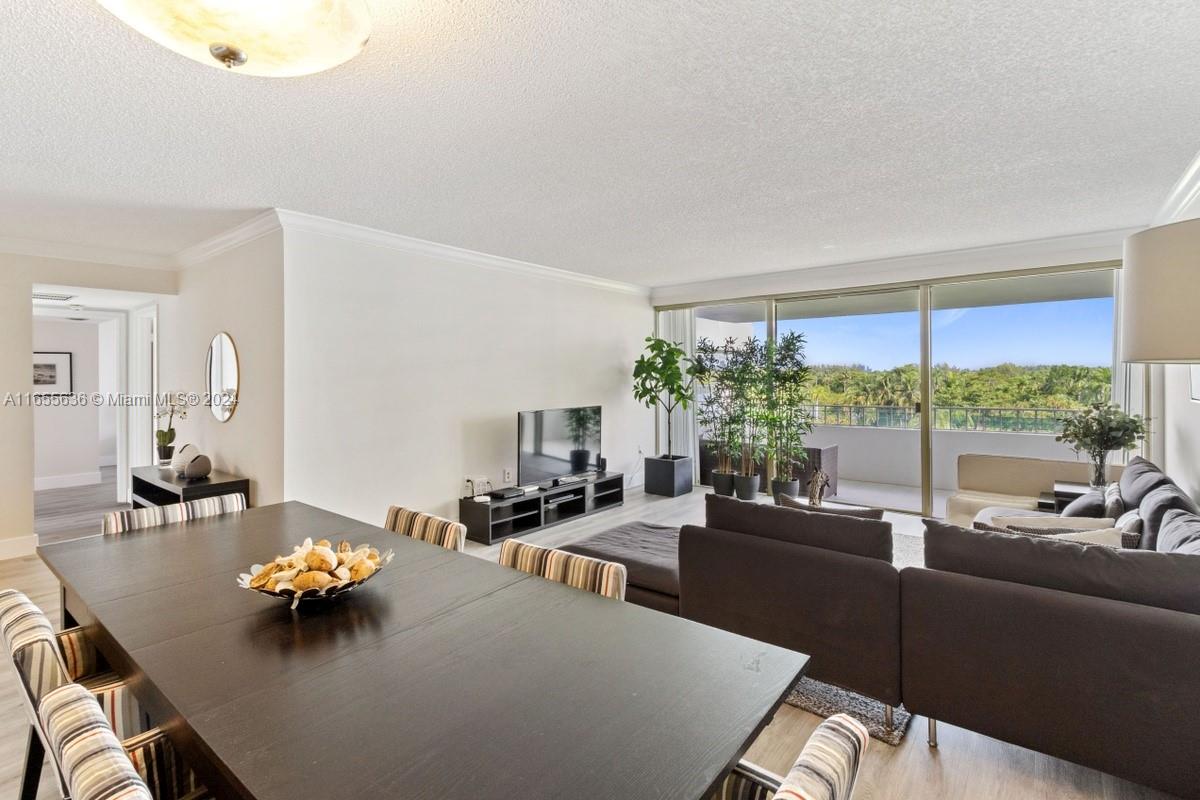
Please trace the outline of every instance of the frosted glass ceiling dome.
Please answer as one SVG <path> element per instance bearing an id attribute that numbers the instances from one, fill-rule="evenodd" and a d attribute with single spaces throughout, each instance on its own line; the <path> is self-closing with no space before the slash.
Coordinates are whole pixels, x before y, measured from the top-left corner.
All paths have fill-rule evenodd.
<path id="1" fill-rule="evenodd" d="M 321 72 L 349 61 L 361 52 L 371 32 L 371 19 L 366 0 L 99 0 L 101 5 L 135 30 L 164 46 L 195 61 L 256 76 L 291 77 Z"/>

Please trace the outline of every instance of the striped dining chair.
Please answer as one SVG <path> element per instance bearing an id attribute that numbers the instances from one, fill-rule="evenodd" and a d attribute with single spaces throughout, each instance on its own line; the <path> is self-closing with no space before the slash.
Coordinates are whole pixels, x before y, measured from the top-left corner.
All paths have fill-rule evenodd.
<path id="1" fill-rule="evenodd" d="M 781 777 L 747 761 L 739 763 L 709 800 L 851 800 L 862 760 L 869 741 L 868 731 L 860 722 L 845 714 L 836 714 L 817 727 L 786 777 Z"/>
<path id="2" fill-rule="evenodd" d="M 117 535 L 156 526 L 178 523 L 245 510 L 247 506 L 245 495 L 239 492 L 192 500 L 182 503 L 109 512 L 103 516 L 103 534 L 108 535 Z"/>
<path id="3" fill-rule="evenodd" d="M 508 539 L 502 543 L 499 560 L 500 565 L 513 568 L 550 580 L 617 600 L 624 600 L 627 577 L 626 567 L 622 564 L 593 558 Z"/>
<path id="4" fill-rule="evenodd" d="M 388 511 L 384 527 L 394 532 L 450 550 L 463 552 L 467 530 L 465 525 L 433 515 L 408 509 L 398 506 L 391 506 Z"/>
<path id="5" fill-rule="evenodd" d="M 10 650 L 31 726 L 20 798 L 36 798 L 44 754 L 51 752 L 51 763 L 66 795 L 77 800 L 68 763 L 64 761 L 40 711 L 49 698 L 69 686 L 88 701 L 86 710 L 96 717 L 116 742 L 122 738 L 123 758 L 145 784 L 155 788 L 149 795 L 158 800 L 191 800 L 204 794 L 189 770 L 178 758 L 160 728 L 147 730 L 132 691 L 114 673 L 101 671 L 103 662 L 80 628 L 56 634 L 45 614 L 23 594 L 12 589 L 0 591 L 0 635 Z M 136 794 L 117 794 L 113 797 L 142 797 Z"/>

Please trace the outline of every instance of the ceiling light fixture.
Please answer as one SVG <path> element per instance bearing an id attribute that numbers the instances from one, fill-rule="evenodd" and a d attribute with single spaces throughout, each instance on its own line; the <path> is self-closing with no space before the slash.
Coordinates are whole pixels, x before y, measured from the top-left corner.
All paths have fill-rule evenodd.
<path id="1" fill-rule="evenodd" d="M 201 63 L 258 76 L 275 77 L 296 77 L 331 69 L 360 54 L 370 35 L 371 22 L 366 0 L 98 0 L 102 6 L 135 30 L 165 47 Z"/>

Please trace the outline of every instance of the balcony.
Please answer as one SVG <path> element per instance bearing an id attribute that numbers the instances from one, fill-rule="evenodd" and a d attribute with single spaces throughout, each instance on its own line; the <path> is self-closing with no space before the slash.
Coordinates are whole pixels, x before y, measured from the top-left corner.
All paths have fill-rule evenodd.
<path id="1" fill-rule="evenodd" d="M 920 418 L 916 407 L 878 406 L 817 406 L 813 408 L 814 431 L 807 441 L 811 446 L 839 446 L 839 501 L 917 511 L 921 508 L 920 473 Z M 1055 435 L 1061 431 L 1062 419 L 1079 411 L 1043 408 L 934 407 L 932 442 L 934 516 L 944 517 L 948 497 L 957 489 L 957 460 L 961 454 L 976 453 L 1073 460 L 1076 456 L 1069 446 L 1055 441 Z"/>
<path id="2" fill-rule="evenodd" d="M 814 430 L 804 441 L 810 447 L 838 446 L 838 500 L 847 503 L 921 512 L 920 416 L 915 406 L 819 405 L 812 408 Z M 956 489 L 958 457 L 963 454 L 978 453 L 1062 460 L 1078 459 L 1071 447 L 1055 441 L 1063 418 L 1080 412 L 1073 410 L 1039 408 L 934 407 L 932 441 L 934 516 L 945 517 L 946 501 Z"/>

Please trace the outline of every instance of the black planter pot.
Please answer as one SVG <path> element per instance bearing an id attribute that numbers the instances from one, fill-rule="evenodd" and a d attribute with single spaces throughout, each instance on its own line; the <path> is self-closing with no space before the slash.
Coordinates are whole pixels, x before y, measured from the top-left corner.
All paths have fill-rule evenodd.
<path id="1" fill-rule="evenodd" d="M 794 498 L 799 496 L 800 483 L 799 479 L 786 480 L 774 479 L 771 482 L 772 497 L 782 494 Z"/>
<path id="2" fill-rule="evenodd" d="M 591 460 L 591 455 L 590 450 L 582 449 L 578 449 L 569 451 L 569 460 L 571 472 L 576 473 L 588 470 Z"/>
<path id="3" fill-rule="evenodd" d="M 726 496 L 733 496 L 735 490 L 734 485 L 734 481 L 735 477 L 734 473 L 724 473 L 713 471 L 711 475 L 712 486 L 715 494 Z"/>
<path id="4" fill-rule="evenodd" d="M 760 476 L 756 474 L 750 475 L 738 475 L 734 476 L 734 482 L 736 495 L 740 500 L 752 501 L 756 499 L 758 494 L 760 483 Z"/>
<path id="5" fill-rule="evenodd" d="M 170 464 L 172 460 L 174 452 L 174 445 L 159 445 L 157 449 L 160 465 L 165 466 Z"/>
<path id="6" fill-rule="evenodd" d="M 649 494 L 674 497 L 690 493 L 693 487 L 693 473 L 692 458 L 683 456 L 662 456 L 657 458 L 647 457 L 644 464 L 645 472 L 645 484 L 644 491 Z"/>

